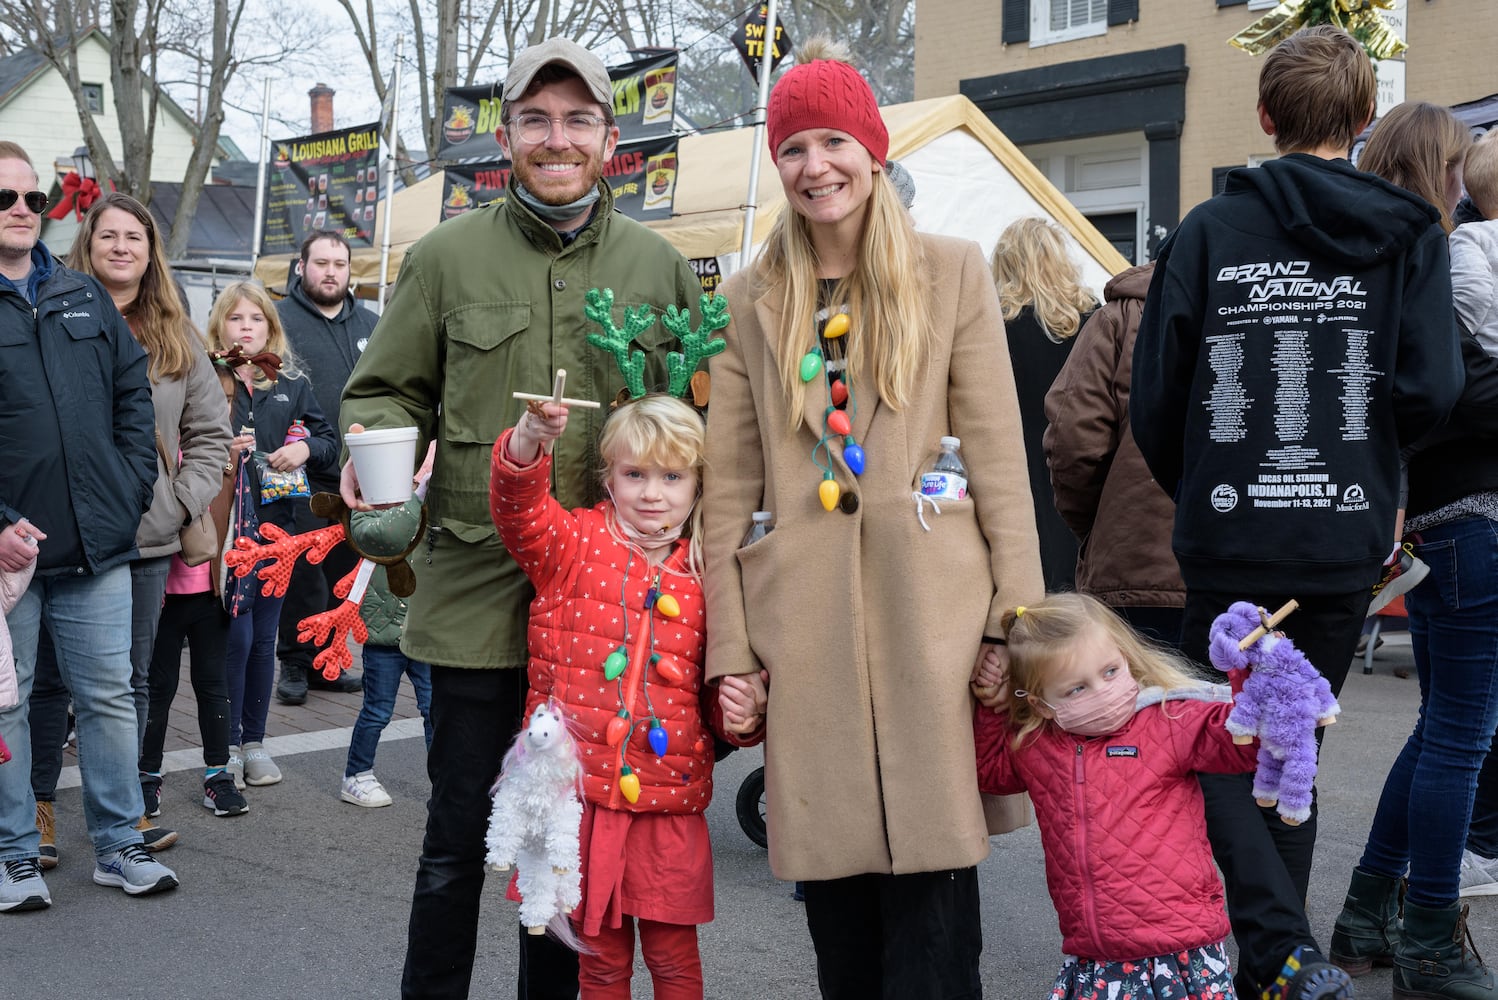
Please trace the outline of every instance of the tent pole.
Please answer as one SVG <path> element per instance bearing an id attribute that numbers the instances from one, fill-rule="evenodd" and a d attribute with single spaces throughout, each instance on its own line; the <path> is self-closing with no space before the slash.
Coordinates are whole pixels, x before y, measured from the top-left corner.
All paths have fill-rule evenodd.
<path id="1" fill-rule="evenodd" d="M 383 314 L 388 284 L 393 210 L 394 206 L 393 189 L 400 103 L 401 63 L 403 52 L 403 35 L 398 35 L 396 48 L 393 81 L 394 96 L 387 133 L 387 155 L 384 184 L 386 193 L 380 263 L 380 280 L 378 296 L 378 311 Z"/>
<path id="2" fill-rule="evenodd" d="M 264 81 L 260 139 L 257 164 L 257 180 L 250 266 L 249 273 L 253 277 L 262 246 L 262 229 L 264 222 L 268 151 L 269 144 L 268 133 L 268 124 L 270 104 L 270 77 Z"/>
<path id="3" fill-rule="evenodd" d="M 758 96 L 755 111 L 755 129 L 739 263 L 741 270 L 749 265 L 752 248 L 757 192 L 762 152 L 765 141 L 767 103 L 769 96 L 777 18 L 777 0 L 768 0 L 766 24 L 758 86 Z"/>

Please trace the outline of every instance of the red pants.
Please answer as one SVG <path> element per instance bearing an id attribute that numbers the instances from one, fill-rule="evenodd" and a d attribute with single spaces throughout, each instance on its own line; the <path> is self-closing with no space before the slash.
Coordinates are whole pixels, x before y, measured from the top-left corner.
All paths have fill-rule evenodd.
<path id="1" fill-rule="evenodd" d="M 702 1000 L 704 987 L 695 925 L 672 924 L 642 919 L 638 922 L 642 953 L 653 980 L 655 1000 Z M 579 982 L 581 1000 L 631 1000 L 630 982 L 634 959 L 635 918 L 624 915 L 620 929 L 604 927 L 598 935 L 583 937 L 583 942 L 592 953 L 579 955 Z"/>

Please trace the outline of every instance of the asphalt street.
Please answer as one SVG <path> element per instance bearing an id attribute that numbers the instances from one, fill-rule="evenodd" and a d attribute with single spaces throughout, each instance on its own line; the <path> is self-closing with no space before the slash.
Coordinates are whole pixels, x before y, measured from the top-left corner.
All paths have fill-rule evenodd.
<path id="1" fill-rule="evenodd" d="M 193 769 L 167 775 L 162 822 L 181 831 L 181 843 L 159 857 L 177 870 L 183 885 L 171 893 L 135 899 L 93 884 L 78 787 L 59 792 L 58 835 L 62 864 L 47 876 L 55 904 L 47 911 L 0 915 L 0 997 L 37 998 L 370 998 L 398 996 L 410 891 L 424 823 L 425 772 L 419 725 L 398 721 L 379 751 L 376 770 L 396 801 L 390 808 L 368 810 L 341 803 L 336 795 L 346 752 L 340 746 L 277 754 L 286 779 L 278 786 L 248 789 L 252 811 L 241 818 L 217 818 L 201 807 L 200 772 Z M 801 907 L 768 870 L 765 853 L 739 831 L 733 801 L 741 779 L 761 761 L 757 751 L 740 751 L 718 766 L 716 798 L 709 813 L 715 853 L 717 919 L 700 932 L 708 998 L 816 998 L 815 971 Z M 1408 648 L 1397 635 L 1378 654 L 1373 676 L 1354 668 L 1343 695 L 1344 716 L 1327 736 L 1320 775 L 1321 834 L 1310 902 L 1313 927 L 1325 941 L 1363 843 L 1385 772 L 1413 724 L 1418 697 L 1415 679 L 1392 673 L 1409 665 Z M 985 997 L 991 1000 L 1038 1000 L 1046 995 L 1060 961 L 1060 933 L 1045 889 L 1038 835 L 1033 827 L 993 841 L 993 853 L 982 865 Z M 472 997 L 514 997 L 515 909 L 493 877 L 487 885 Z M 1471 926 L 1480 950 L 1494 941 L 1498 898 L 1472 900 Z M 1359 981 L 1358 997 L 1389 997 L 1389 972 L 1383 969 Z M 633 996 L 650 998 L 649 976 L 638 968 Z"/>

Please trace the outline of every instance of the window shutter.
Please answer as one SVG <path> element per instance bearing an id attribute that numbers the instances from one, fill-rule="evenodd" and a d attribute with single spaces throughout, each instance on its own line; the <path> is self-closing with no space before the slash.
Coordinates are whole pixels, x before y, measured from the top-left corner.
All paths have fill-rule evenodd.
<path id="1" fill-rule="evenodd" d="M 1222 194 L 1224 190 L 1228 174 L 1233 170 L 1238 169 L 1238 165 L 1231 166 L 1222 166 L 1212 168 L 1212 180 L 1211 187 L 1212 195 L 1215 196 Z"/>
<path id="2" fill-rule="evenodd" d="M 1225 7 L 1243 5 L 1248 4 L 1248 0 L 1216 0 L 1216 5 L 1219 7 Z"/>
<path id="3" fill-rule="evenodd" d="M 1002 13 L 1002 29 L 1001 40 L 1005 43 L 1028 42 L 1030 32 L 1030 0 L 1003 0 Z"/>
<path id="4" fill-rule="evenodd" d="M 1108 0 L 1107 24 L 1111 26 L 1125 24 L 1138 19 L 1139 13 L 1139 5 L 1138 0 Z"/>

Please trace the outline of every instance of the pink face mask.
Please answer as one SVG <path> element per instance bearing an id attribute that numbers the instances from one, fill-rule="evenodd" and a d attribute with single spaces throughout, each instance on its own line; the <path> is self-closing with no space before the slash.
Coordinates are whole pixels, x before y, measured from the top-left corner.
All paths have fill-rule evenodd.
<path id="1" fill-rule="evenodd" d="M 1057 706 L 1041 700 L 1055 715 L 1055 722 L 1067 733 L 1078 736 L 1101 736 L 1113 733 L 1124 727 L 1135 713 L 1139 685 L 1130 672 L 1122 671 L 1112 680 L 1099 687 L 1063 700 Z"/>

